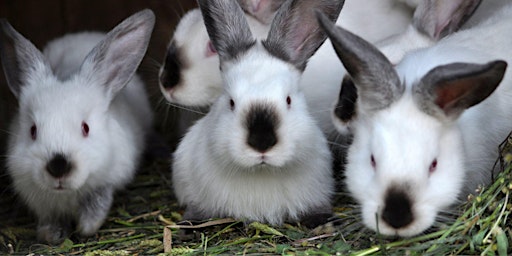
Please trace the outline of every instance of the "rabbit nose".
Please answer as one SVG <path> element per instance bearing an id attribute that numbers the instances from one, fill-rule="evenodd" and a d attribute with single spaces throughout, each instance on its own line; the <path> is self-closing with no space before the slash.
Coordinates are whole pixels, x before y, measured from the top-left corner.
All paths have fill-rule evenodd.
<path id="1" fill-rule="evenodd" d="M 182 63 L 179 56 L 178 50 L 173 41 L 169 47 L 166 54 L 165 61 L 162 72 L 159 77 L 159 81 L 163 88 L 168 90 L 172 89 L 177 86 L 180 82 L 181 78 L 180 72 L 181 72 Z"/>
<path id="2" fill-rule="evenodd" d="M 392 227 L 398 229 L 406 226 L 410 224 L 413 220 L 413 214 L 411 209 L 412 205 L 411 201 L 409 197 L 406 193 L 402 191 L 398 191 L 393 189 L 388 192 L 385 201 L 385 205 L 384 209 L 382 213 L 382 220 Z"/>
<path id="3" fill-rule="evenodd" d="M 47 164 L 46 169 L 50 174 L 52 176 L 55 178 L 60 178 L 66 175 L 70 172 L 72 168 L 71 164 L 63 154 L 57 154 L 53 156 L 53 157 Z"/>
<path id="4" fill-rule="evenodd" d="M 274 112 L 271 108 L 264 106 L 257 106 L 251 108 L 247 117 L 247 125 L 249 133 L 247 143 L 251 147 L 259 152 L 263 153 L 277 144 L 278 140 L 275 131 L 275 127 L 277 126 L 278 120 Z"/>

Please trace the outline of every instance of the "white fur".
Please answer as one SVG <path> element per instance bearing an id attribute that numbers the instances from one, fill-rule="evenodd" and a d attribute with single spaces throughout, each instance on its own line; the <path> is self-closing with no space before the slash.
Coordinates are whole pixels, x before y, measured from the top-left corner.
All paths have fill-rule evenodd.
<path id="1" fill-rule="evenodd" d="M 498 156 L 498 146 L 512 128 L 512 70 L 508 69 L 502 82 L 492 95 L 481 103 L 465 111 L 459 119 L 454 122 L 444 122 L 430 116 L 419 110 L 416 103 L 412 101 L 411 89 L 429 70 L 440 65 L 456 62 L 485 63 L 500 58 L 512 64 L 512 7 L 510 5 L 483 24 L 447 37 L 434 46 L 407 54 L 403 61 L 395 68 L 406 87 L 405 94 L 388 108 L 370 115 L 362 113 L 353 123 L 354 139 L 348 153 L 348 162 L 346 170 L 346 183 L 350 192 L 361 205 L 363 221 L 367 227 L 377 230 L 375 215 L 383 210 L 384 193 L 388 188 L 408 184 L 415 218 L 412 224 L 400 229 L 394 229 L 380 220 L 378 230 L 385 235 L 409 236 L 421 233 L 433 224 L 438 213 L 446 210 L 459 198 L 463 198 L 476 188 L 476 184 L 488 184 L 493 165 Z M 438 162 L 437 170 L 429 176 L 429 165 L 436 157 Z M 376 171 L 371 167 L 371 154 L 376 160 Z"/>
<path id="2" fill-rule="evenodd" d="M 303 94 L 298 88 L 300 73 L 293 66 L 271 56 L 262 49 L 262 45 L 258 43 L 239 62 L 223 66 L 226 90 L 211 107 L 211 111 L 196 123 L 186 135 L 174 154 L 173 173 L 173 184 L 179 202 L 202 212 L 208 217 L 222 217 L 227 216 L 252 221 L 259 221 L 279 225 L 288 220 L 295 221 L 307 214 L 322 209 L 329 210 L 333 186 L 330 155 L 325 138 L 309 114 Z M 276 132 L 279 143 L 265 153 L 259 153 L 246 145 L 247 129 L 244 124 L 244 119 L 248 109 L 259 101 L 273 105 L 281 124 Z M 235 101 L 235 111 L 230 110 L 230 97 Z M 289 110 L 286 101 L 288 95 L 292 101 Z"/>
<path id="3" fill-rule="evenodd" d="M 202 21 L 199 10 L 193 10 L 182 18 L 172 39 L 181 49 L 180 54 L 186 61 L 186 67 L 180 71 L 182 78 L 180 84 L 172 89 L 166 89 L 159 85 L 165 98 L 171 103 L 186 106 L 210 106 L 222 92 L 222 82 L 218 68 L 218 59 L 216 55 L 207 57 L 205 53 L 209 39 Z M 313 116 L 317 122 L 326 133 L 331 133 L 334 129 L 331 121 L 330 110 L 338 94 L 339 85 L 343 77 L 340 73 L 342 66 L 332 48 L 331 42 L 325 42 L 310 60 L 301 80 L 300 85 L 306 97 L 307 102 Z M 372 0 L 368 1 L 352 0 L 346 0 L 338 21 L 341 25 L 366 39 L 374 42 L 403 31 L 409 23 L 413 12 L 395 0 Z M 258 22 L 250 16 L 246 15 L 253 34 L 257 38 L 266 37 L 269 26 Z"/>
<path id="4" fill-rule="evenodd" d="M 116 96 L 113 100 L 110 92 L 102 83 L 102 78 L 89 69 L 90 65 L 80 67 L 85 57 L 106 35 L 101 33 L 83 32 L 85 33 L 70 34 L 49 43 L 44 52 L 51 67 L 47 67 L 44 63 L 37 63 L 38 68 L 27 73 L 28 78 L 22 87 L 19 97 L 19 113 L 13 121 L 10 132 L 7 162 L 8 170 L 13 179 L 15 189 L 42 223 L 67 215 L 78 221 L 80 235 L 92 235 L 100 226 L 106 216 L 90 222 L 79 210 L 83 208 L 78 199 L 101 188 L 119 189 L 132 180 L 144 146 L 146 132 L 150 129 L 152 114 L 143 83 L 136 75 Z M 57 153 L 65 154 L 73 164 L 73 170 L 67 175 L 61 178 L 54 178 L 46 170 L 47 163 Z M 85 139 L 82 134 L 82 122 L 86 122 L 90 128 L 89 136 Z M 30 131 L 33 124 L 37 126 L 37 138 L 32 140 Z M 132 40 L 143 40 L 134 37 Z"/>

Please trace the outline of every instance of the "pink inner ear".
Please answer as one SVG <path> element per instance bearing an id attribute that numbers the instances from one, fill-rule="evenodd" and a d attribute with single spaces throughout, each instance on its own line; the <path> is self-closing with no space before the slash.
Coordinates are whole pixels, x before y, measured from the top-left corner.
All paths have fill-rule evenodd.
<path id="1" fill-rule="evenodd" d="M 217 53 L 217 52 L 212 42 L 210 41 L 208 41 L 206 49 L 206 57 L 210 57 L 218 54 Z"/>
<path id="2" fill-rule="evenodd" d="M 441 85 L 436 91 L 437 95 L 437 98 L 435 102 L 440 108 L 444 110 L 448 110 L 455 105 L 460 98 L 467 94 L 470 89 L 472 89 L 467 86 L 465 78 L 460 80 L 461 81 L 453 82 L 450 84 L 445 85 Z"/>

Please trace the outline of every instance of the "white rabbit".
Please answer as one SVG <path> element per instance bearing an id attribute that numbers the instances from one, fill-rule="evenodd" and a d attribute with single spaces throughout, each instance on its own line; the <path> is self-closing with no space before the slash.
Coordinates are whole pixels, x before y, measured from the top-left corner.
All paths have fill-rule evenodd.
<path id="1" fill-rule="evenodd" d="M 9 88 L 19 101 L 19 113 L 13 121 L 9 133 L 7 165 L 15 190 L 36 215 L 38 223 L 37 230 L 38 239 L 51 243 L 58 243 L 70 234 L 75 223 L 79 235 L 87 236 L 95 234 L 104 221 L 112 203 L 114 191 L 121 188 L 133 178 L 137 164 L 143 150 L 146 134 L 151 125 L 152 115 L 143 82 L 134 74 L 146 51 L 155 19 L 153 11 L 145 10 L 130 16 L 107 34 L 93 33 L 72 34 L 51 42 L 45 50 L 46 57 L 31 43 L 14 29 L 6 20 L 0 20 L 0 55 Z"/>
<path id="2" fill-rule="evenodd" d="M 453 0 L 449 1 L 441 0 L 426 0 L 420 2 L 414 13 L 413 20 L 407 29 L 401 33 L 395 35 L 376 43 L 376 46 L 387 58 L 394 65 L 400 62 L 405 54 L 413 50 L 423 48 L 434 45 L 437 41 L 467 25 L 468 19 L 473 21 L 482 19 L 482 17 L 474 17 L 473 14 L 483 13 L 482 8 L 485 10 L 496 9 L 496 6 L 487 2 L 480 4 L 481 0 Z M 350 127 L 349 123 L 356 108 L 355 103 L 357 99 L 357 91 L 350 79 L 345 79 L 333 111 L 331 112 L 334 126 L 339 134 L 346 135 L 350 134 Z M 343 68 L 338 71 L 340 77 L 342 77 L 347 73 Z"/>
<path id="3" fill-rule="evenodd" d="M 445 38 L 433 46 L 408 53 L 395 68 L 387 58 L 369 43 L 345 30 L 337 27 L 326 18 L 319 17 L 358 92 L 358 102 L 354 119 L 350 123 L 353 134 L 353 142 L 348 151 L 346 171 L 346 184 L 350 193 L 360 205 L 363 222 L 367 227 L 386 235 L 411 236 L 421 233 L 434 224 L 438 215 L 476 188 L 476 184 L 489 183 L 494 162 L 498 156 L 498 145 L 512 129 L 512 76 L 510 68 L 505 74 L 507 63 L 512 61 L 512 4 L 485 22 L 468 30 L 461 31 Z"/>
<path id="4" fill-rule="evenodd" d="M 306 65 L 307 60 L 327 37 L 318 26 L 313 9 L 322 10 L 334 21 L 338 15 L 344 1 L 289 1 L 284 4 L 273 21 L 267 38 L 262 42 L 254 38 L 245 19 L 241 7 L 233 0 L 204 0 L 199 2 L 210 37 L 219 54 L 225 92 L 213 104 L 209 113 L 195 124 L 185 136 L 174 153 L 173 170 L 173 185 L 179 202 L 186 206 L 185 219 L 201 219 L 227 216 L 250 221 L 258 221 L 279 225 L 286 221 L 313 220 L 315 216 L 332 216 L 331 203 L 334 182 L 331 169 L 331 158 L 326 139 L 309 114 L 304 97 L 299 88 L 300 76 Z"/>
<path id="5" fill-rule="evenodd" d="M 221 78 L 218 68 L 218 58 L 210 42 L 200 14 L 198 10 L 193 10 L 184 16 L 177 27 L 170 44 L 159 75 L 160 89 L 165 98 L 171 103 L 189 107 L 210 106 L 223 91 Z M 347 0 L 342 13 L 343 19 L 339 19 L 338 22 L 367 39 L 377 41 L 402 31 L 408 26 L 413 12 L 403 4 L 399 4 L 394 0 L 371 0 L 367 1 L 355 0 Z M 333 129 L 330 117 L 330 109 L 336 97 L 338 88 L 332 84 L 339 85 L 342 78 L 337 76 L 337 71 L 342 67 L 332 48 L 331 43 L 323 45 L 311 59 L 301 81 L 301 86 L 316 120 L 330 133 Z M 245 9 L 250 11 L 250 2 L 254 6 L 259 6 L 256 20 L 250 15 L 251 11 L 246 15 L 252 32 L 256 38 L 264 38 L 268 31 L 268 25 L 276 6 L 282 4 L 283 0 L 238 0 Z M 267 21 L 262 23 L 258 20 Z"/>

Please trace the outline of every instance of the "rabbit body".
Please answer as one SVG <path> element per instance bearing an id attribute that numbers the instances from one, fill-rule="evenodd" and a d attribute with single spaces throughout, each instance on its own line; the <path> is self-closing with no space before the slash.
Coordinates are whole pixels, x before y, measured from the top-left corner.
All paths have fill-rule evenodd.
<path id="1" fill-rule="evenodd" d="M 48 44 L 43 55 L 32 45 L 7 24 L 2 24 L 6 33 L 15 34 L 15 53 L 10 52 L 8 47 L 2 47 L 2 57 L 14 54 L 18 60 L 19 68 L 5 60 L 4 65 L 9 86 L 19 101 L 19 112 L 12 122 L 8 146 L 7 166 L 16 191 L 38 218 L 38 238 L 48 243 L 58 243 L 68 235 L 76 223 L 79 235 L 87 236 L 92 235 L 99 229 L 107 215 L 113 200 L 113 193 L 131 181 L 144 148 L 146 134 L 151 126 L 152 114 L 143 83 L 134 73 L 145 52 L 154 23 L 154 14 L 147 9 L 132 16 L 106 36 L 102 33 L 88 32 L 67 35 Z M 122 40 L 132 40 L 136 43 L 127 43 Z M 15 79 L 18 74 L 20 79 Z"/>
<path id="2" fill-rule="evenodd" d="M 341 29 L 335 29 L 327 25 L 335 47 L 358 91 L 358 101 L 354 118 L 349 124 L 353 137 L 353 142 L 348 151 L 346 171 L 346 185 L 351 195 L 360 203 L 363 222 L 366 226 L 386 235 L 411 236 L 421 233 L 434 224 L 439 213 L 449 210 L 450 206 L 474 190 L 477 184 L 486 184 L 490 181 L 493 165 L 498 156 L 498 146 L 512 128 L 512 116 L 510 111 L 512 99 L 512 74 L 505 66 L 512 61 L 510 46 L 512 42 L 512 6 L 508 6 L 482 24 L 446 37 L 433 46 L 409 52 L 396 67 L 374 47 Z"/>
<path id="3" fill-rule="evenodd" d="M 173 169 L 173 184 L 178 201 L 186 207 L 184 219 L 204 219 L 214 217 L 232 217 L 247 221 L 258 221 L 280 226 L 286 221 L 301 221 L 313 216 L 332 215 L 330 199 L 334 191 L 330 153 L 326 139 L 309 113 L 305 98 L 299 87 L 299 80 L 309 58 L 327 38 L 319 29 L 312 10 L 319 7 L 333 19 L 338 16 L 343 1 L 289 1 L 278 12 L 271 26 L 268 37 L 261 42 L 254 38 L 241 9 L 235 1 L 215 0 L 199 1 L 209 35 L 219 54 L 224 91 L 216 100 L 208 114 L 197 122 L 184 137 L 174 154 Z"/>

